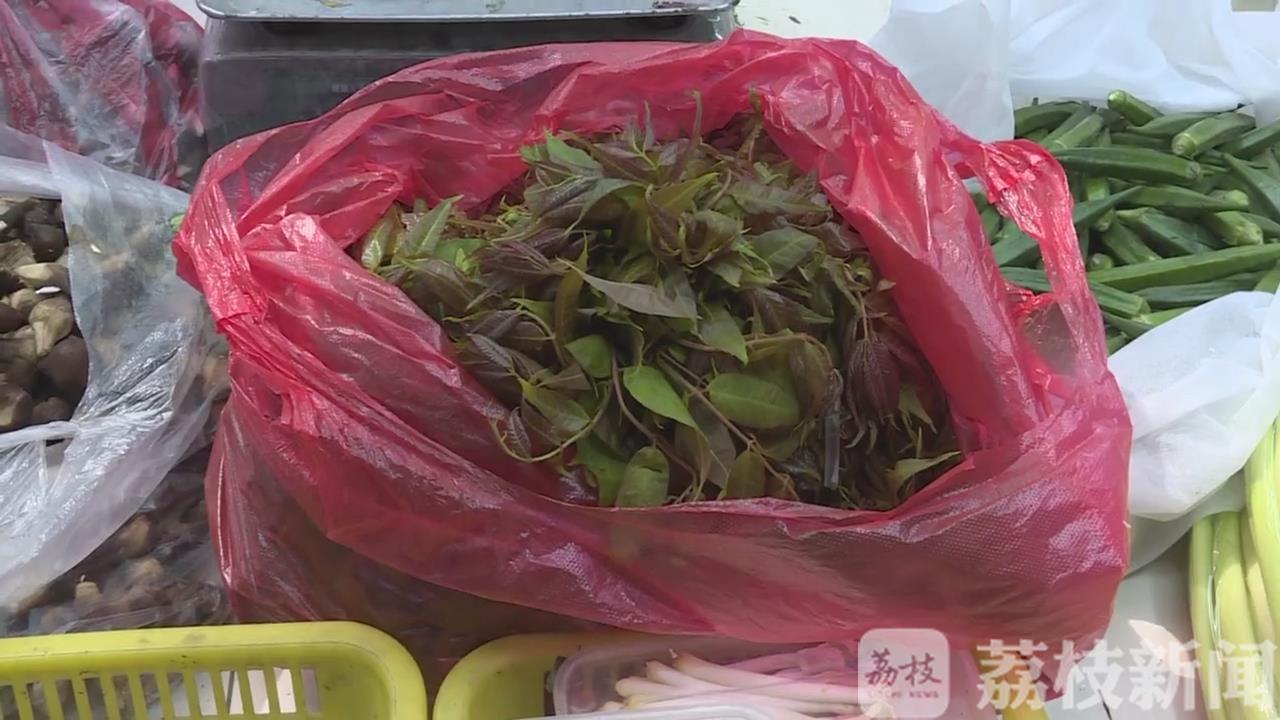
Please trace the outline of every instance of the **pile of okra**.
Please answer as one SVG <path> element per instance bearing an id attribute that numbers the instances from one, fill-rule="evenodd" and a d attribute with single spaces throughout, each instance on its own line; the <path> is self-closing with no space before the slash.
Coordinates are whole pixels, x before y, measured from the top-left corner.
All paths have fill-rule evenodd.
<path id="1" fill-rule="evenodd" d="M 1110 93 L 1105 108 L 1082 102 L 1040 102 L 1015 110 L 1015 136 L 1038 143 L 1053 154 L 1065 169 L 1076 202 L 1073 219 L 1089 279 L 1106 325 L 1109 348 L 1113 353 L 1133 338 L 1193 307 L 1239 289 L 1276 292 L 1280 277 L 1280 121 L 1258 126 L 1252 116 L 1241 111 L 1163 113 L 1125 91 Z M 1050 290 L 1035 242 L 977 195 L 977 203 L 997 261 L 1009 282 L 1039 293 Z"/>

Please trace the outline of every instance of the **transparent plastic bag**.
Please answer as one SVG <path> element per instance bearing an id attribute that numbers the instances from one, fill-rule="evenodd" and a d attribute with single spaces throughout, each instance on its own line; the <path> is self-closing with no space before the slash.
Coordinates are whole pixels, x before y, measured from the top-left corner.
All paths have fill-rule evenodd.
<path id="1" fill-rule="evenodd" d="M 213 625 L 230 621 L 231 613 L 210 540 L 203 488 L 203 476 L 209 455 L 206 451 L 175 468 L 129 520 L 88 556 L 11 611 L 0 611 L 0 635 L 47 634 L 156 627 Z"/>
<path id="2" fill-rule="evenodd" d="M 33 141 L 0 126 L 0 148 L 27 147 L 27 159 L 0 158 L 0 195 L 46 195 L 49 188 L 59 189 L 70 245 L 69 266 L 75 317 L 89 351 L 89 384 L 70 421 L 38 425 L 0 435 L 0 607 L 15 605 L 87 556 L 138 510 L 167 472 L 203 440 L 210 407 L 225 385 L 225 370 L 215 351 L 220 345 L 200 295 L 176 276 L 170 246 L 174 221 L 186 208 L 187 195 L 152 181 L 120 173 L 46 143 L 45 174 L 35 183 L 26 182 L 37 168 Z M 19 177 L 8 170 L 19 163 L 28 173 Z"/>
<path id="3" fill-rule="evenodd" d="M 170 185 L 190 187 L 207 153 L 199 110 L 199 87 L 195 77 L 203 29 L 180 9 L 166 0 L 10 0 L 0 4 L 0 121 L 122 171 L 143 175 Z"/>

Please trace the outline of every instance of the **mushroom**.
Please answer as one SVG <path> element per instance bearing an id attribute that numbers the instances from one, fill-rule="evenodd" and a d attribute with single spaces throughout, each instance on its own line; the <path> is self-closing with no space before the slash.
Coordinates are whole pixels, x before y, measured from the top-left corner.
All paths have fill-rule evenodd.
<path id="1" fill-rule="evenodd" d="M 69 421 L 73 414 L 73 407 L 65 400 L 58 397 L 50 397 L 34 405 L 32 410 L 30 424 L 37 425 L 58 421 Z"/>
<path id="2" fill-rule="evenodd" d="M 34 263 L 34 256 L 29 246 L 20 240 L 13 240 L 5 242 L 0 242 L 0 294 L 9 294 L 23 287 L 24 283 L 16 273 L 16 268 Z"/>
<path id="3" fill-rule="evenodd" d="M 6 304 L 0 304 L 0 333 L 13 332 L 27 323 L 27 314 L 20 311 Z"/>
<path id="4" fill-rule="evenodd" d="M 37 291 L 49 287 L 55 287 L 64 292 L 70 292 L 70 281 L 68 269 L 64 266 L 55 262 L 29 264 L 16 267 L 13 271 L 26 286 Z"/>
<path id="5" fill-rule="evenodd" d="M 63 632 L 77 620 L 77 612 L 65 606 L 54 606 L 45 608 L 41 611 L 33 611 L 32 616 L 39 614 L 39 619 L 35 622 L 40 634 L 58 634 Z"/>
<path id="6" fill-rule="evenodd" d="M 147 516 L 141 514 L 134 517 L 113 536 L 112 543 L 120 557 L 130 559 L 137 558 L 147 553 L 151 546 L 152 525 Z"/>
<path id="7" fill-rule="evenodd" d="M 49 353 L 38 361 L 37 367 L 41 375 L 48 379 L 56 390 L 59 396 L 71 402 L 78 401 L 83 394 L 88 381 L 88 353 L 84 340 L 74 336 L 69 336 L 56 344 Z M 34 350 L 34 338 L 32 344 Z"/>
<path id="8" fill-rule="evenodd" d="M 35 332 L 36 355 L 42 357 L 52 349 L 54 345 L 70 334 L 75 321 L 71 302 L 65 295 L 57 295 L 41 301 L 31 310 L 28 321 Z"/>
<path id="9" fill-rule="evenodd" d="M 35 364 L 23 358 L 16 358 L 0 366 L 0 382 L 15 385 L 29 392 L 35 387 L 37 370 Z"/>
<path id="10" fill-rule="evenodd" d="M 26 199 L 14 201 L 10 199 L 8 205 L 0 214 L 0 232 L 13 228 L 21 226 L 24 218 L 27 213 L 38 205 L 38 201 L 33 198 L 26 198 Z"/>
<path id="11" fill-rule="evenodd" d="M 36 291 L 24 286 L 4 297 L 4 303 L 21 313 L 24 318 L 29 315 L 34 306 L 47 296 L 40 295 Z"/>
<path id="12" fill-rule="evenodd" d="M 18 329 L 7 333 L 0 334 L 0 362 L 11 362 L 16 359 L 20 359 L 35 363 L 39 358 L 36 352 L 35 331 L 32 327 L 26 325 Z"/>
<path id="13" fill-rule="evenodd" d="M 76 584 L 74 592 L 74 604 L 75 608 L 82 610 L 89 608 L 101 600 L 102 595 L 97 584 L 91 581 L 82 581 Z"/>
<path id="14" fill-rule="evenodd" d="M 164 569 L 159 561 L 150 557 L 129 561 L 124 568 L 126 589 L 144 586 L 161 580 L 164 576 Z"/>
<path id="15" fill-rule="evenodd" d="M 0 432 L 7 432 L 25 427 L 30 423 L 33 407 L 31 396 L 23 389 L 13 384 L 3 383 L 0 387 Z"/>
<path id="16" fill-rule="evenodd" d="M 25 243 L 29 246 L 36 262 L 53 262 L 62 257 L 67 248 L 68 242 L 66 233 L 62 228 L 51 225 L 27 225 Z"/>
<path id="17" fill-rule="evenodd" d="M 34 225 L 47 225 L 55 223 L 54 215 L 55 209 L 61 204 L 54 201 L 37 201 L 34 206 L 28 209 L 23 216 L 23 224 L 24 232 L 30 234 L 30 228 Z"/>

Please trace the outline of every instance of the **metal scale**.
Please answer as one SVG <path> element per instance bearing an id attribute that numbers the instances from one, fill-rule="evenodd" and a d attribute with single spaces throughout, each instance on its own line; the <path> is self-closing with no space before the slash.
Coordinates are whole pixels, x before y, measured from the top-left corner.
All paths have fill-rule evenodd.
<path id="1" fill-rule="evenodd" d="M 610 40 L 654 40 L 708 42 L 726 37 L 734 27 L 733 7 L 738 0 L 197 0 L 200 7 L 209 17 L 200 63 L 203 110 L 209 144 L 214 150 L 237 138 L 286 123 L 312 118 L 330 109 L 354 91 L 397 70 L 428 59 L 453 54 L 547 43 Z"/>

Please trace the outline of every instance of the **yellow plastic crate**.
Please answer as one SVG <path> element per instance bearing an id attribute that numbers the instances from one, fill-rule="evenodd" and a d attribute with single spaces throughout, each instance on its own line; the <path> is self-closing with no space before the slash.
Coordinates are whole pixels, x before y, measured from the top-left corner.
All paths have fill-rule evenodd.
<path id="1" fill-rule="evenodd" d="M 5 720 L 70 720 L 148 720 L 148 708 L 159 709 L 163 720 L 191 717 L 224 719 L 263 716 L 280 719 L 333 720 L 427 720 L 427 698 L 422 676 L 413 658 L 392 638 L 367 626 L 345 622 L 324 622 L 143 630 L 0 639 L 0 716 Z"/>
<path id="2" fill-rule="evenodd" d="M 554 670 L 558 659 L 569 656 L 587 647 L 637 636 L 622 632 L 598 633 L 535 634 L 511 636 L 488 643 L 467 655 L 448 673 L 437 694 L 433 715 L 434 720 L 511 720 L 540 717 L 548 714 L 544 702 L 547 675 Z"/>

